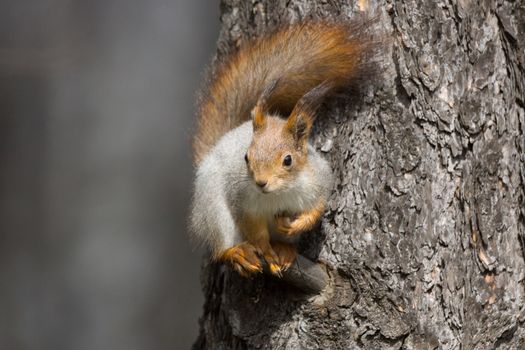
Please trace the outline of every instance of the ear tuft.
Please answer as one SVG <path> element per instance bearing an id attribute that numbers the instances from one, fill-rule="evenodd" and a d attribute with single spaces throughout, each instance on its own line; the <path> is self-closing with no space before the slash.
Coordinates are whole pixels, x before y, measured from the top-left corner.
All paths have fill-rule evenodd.
<path id="1" fill-rule="evenodd" d="M 278 84 L 279 79 L 275 79 L 268 84 L 261 94 L 252 112 L 253 127 L 255 131 L 256 130 L 264 128 L 266 121 L 266 114 L 271 106 L 268 105 L 268 101 Z"/>
<path id="2" fill-rule="evenodd" d="M 265 116 L 263 108 L 258 103 L 252 111 L 252 117 L 253 127 L 254 131 L 257 130 L 263 129 L 266 123 L 266 116 Z"/>
<path id="3" fill-rule="evenodd" d="M 308 139 L 312 123 L 311 118 L 307 114 L 303 113 L 292 113 L 289 117 L 286 123 L 285 127 L 287 131 L 291 133 L 297 145 L 300 146 Z"/>
<path id="4" fill-rule="evenodd" d="M 336 80 L 326 80 L 308 92 L 297 102 L 286 123 L 286 128 L 293 136 L 296 142 L 300 145 L 307 141 L 315 116 L 316 110 L 322 102 L 321 99 L 331 92 L 336 85 Z"/>

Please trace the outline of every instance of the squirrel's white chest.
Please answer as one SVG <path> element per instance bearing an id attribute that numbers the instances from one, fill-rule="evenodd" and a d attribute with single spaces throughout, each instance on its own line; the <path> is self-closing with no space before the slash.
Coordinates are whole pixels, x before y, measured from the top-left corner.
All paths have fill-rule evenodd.
<path id="1" fill-rule="evenodd" d="M 304 211 L 310 209 L 315 206 L 316 200 L 316 195 L 309 184 L 303 183 L 305 179 L 298 179 L 294 188 L 275 193 L 263 193 L 255 187 L 247 189 L 243 197 L 242 204 L 243 211 L 259 215 L 264 215 L 271 219 L 277 214 L 285 212 L 291 214 L 296 214 Z"/>

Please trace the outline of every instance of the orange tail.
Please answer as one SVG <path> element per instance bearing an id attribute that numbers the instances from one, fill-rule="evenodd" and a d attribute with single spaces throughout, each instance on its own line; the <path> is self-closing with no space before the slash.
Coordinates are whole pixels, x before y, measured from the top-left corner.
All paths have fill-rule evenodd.
<path id="1" fill-rule="evenodd" d="M 374 66 L 371 59 L 380 41 L 365 32 L 371 22 L 347 23 L 335 23 L 322 21 L 300 23 L 283 28 L 255 40 L 242 47 L 235 53 L 224 59 L 200 95 L 197 131 L 194 141 L 194 161 L 198 164 L 220 137 L 250 118 L 250 112 L 267 84 L 279 78 L 279 83 L 272 95 L 270 105 L 277 109 L 284 115 L 290 112 L 298 100 L 308 91 L 327 79 L 335 80 L 339 85 L 360 85 L 366 77 L 371 75 Z"/>

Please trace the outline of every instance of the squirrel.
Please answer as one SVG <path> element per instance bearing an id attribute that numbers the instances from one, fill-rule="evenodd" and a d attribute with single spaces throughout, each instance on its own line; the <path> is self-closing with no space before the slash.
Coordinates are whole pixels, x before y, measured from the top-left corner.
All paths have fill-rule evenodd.
<path id="1" fill-rule="evenodd" d="M 307 21 L 296 24 L 292 24 L 253 40 L 222 60 L 201 95 L 198 113 L 197 131 L 194 140 L 194 155 L 197 168 L 190 217 L 191 235 L 211 248 L 211 259 L 227 263 L 242 276 L 248 277 L 263 270 L 262 259 L 264 259 L 271 273 L 278 276 L 292 265 L 297 255 L 294 240 L 300 233 L 311 230 L 321 218 L 332 189 L 332 172 L 329 164 L 308 141 L 317 108 L 326 96 L 345 88 L 362 84 L 370 67 L 369 57 L 375 41 L 365 33 L 366 23 L 342 23 L 326 21 Z"/>

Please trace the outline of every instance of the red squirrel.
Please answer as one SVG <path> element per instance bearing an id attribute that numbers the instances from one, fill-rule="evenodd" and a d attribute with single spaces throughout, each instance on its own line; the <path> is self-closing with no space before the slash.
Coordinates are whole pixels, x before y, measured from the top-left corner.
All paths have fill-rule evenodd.
<path id="1" fill-rule="evenodd" d="M 338 23 L 326 21 L 307 21 L 279 29 L 250 42 L 222 61 L 202 94 L 198 114 L 198 124 L 194 144 L 195 161 L 197 166 L 190 222 L 191 235 L 209 247 L 213 259 L 227 263 L 243 276 L 249 276 L 262 271 L 261 259 L 265 260 L 271 273 L 279 276 L 296 260 L 296 249 L 290 238 L 313 228 L 323 214 L 332 188 L 332 174 L 330 164 L 307 142 L 317 108 L 325 95 L 344 88 L 362 78 L 366 69 L 368 56 L 373 47 L 373 40 L 364 34 L 363 23 Z"/>

